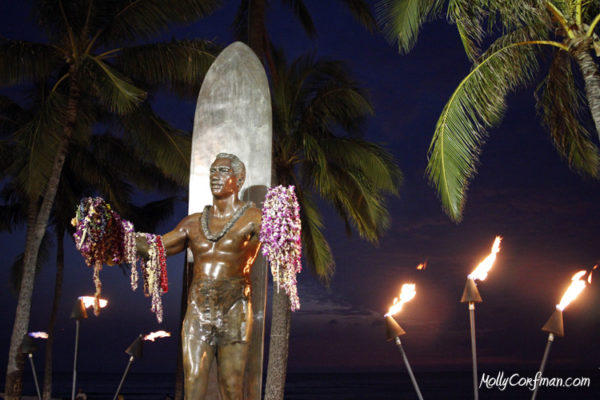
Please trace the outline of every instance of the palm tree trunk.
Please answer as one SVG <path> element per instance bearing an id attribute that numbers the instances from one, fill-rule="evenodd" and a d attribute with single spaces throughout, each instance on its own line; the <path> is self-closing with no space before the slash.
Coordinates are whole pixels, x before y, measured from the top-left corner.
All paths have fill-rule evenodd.
<path id="1" fill-rule="evenodd" d="M 278 291 L 274 284 L 273 294 L 272 316 L 267 374 L 264 400 L 283 400 L 286 377 L 288 354 L 291 319 L 291 311 L 290 302 L 288 296 L 283 289 Z"/>
<path id="2" fill-rule="evenodd" d="M 14 400 L 19 399 L 22 392 L 22 376 L 24 365 L 24 358 L 19 349 L 23 337 L 27 329 L 17 332 L 13 329 L 11 340 L 11 344 L 9 352 L 9 362 L 7 372 L 5 387 L 5 396 L 6 400 Z M 33 228 L 37 212 L 36 201 L 30 200 L 28 205 L 27 216 L 26 239 L 26 248 L 33 239 Z M 33 279 L 26 272 L 24 268 L 21 280 L 19 295 L 19 301 L 23 290 L 25 286 L 33 286 Z M 23 310 L 17 305 L 15 316 L 15 326 L 17 320 L 21 317 Z M 29 255 L 26 251 L 24 254 L 24 266 L 26 265 Z M 35 262 L 33 272 L 35 275 Z"/>
<path id="3" fill-rule="evenodd" d="M 283 290 L 279 292 L 274 290 L 272 309 L 272 317 L 266 382 L 264 400 L 283 400 L 287 367 L 291 313 L 289 298 Z M 264 65 L 267 52 L 266 46 L 268 42 L 267 38 L 265 20 L 265 12 L 266 4 L 265 0 L 250 0 L 248 16 L 248 39 L 249 45 Z M 272 182 L 277 182 L 278 177 L 273 175 Z M 274 71 L 272 60 L 269 68 Z"/>
<path id="4" fill-rule="evenodd" d="M 56 276 L 52 308 L 47 331 L 48 335 L 45 350 L 45 362 L 43 388 L 43 400 L 50 400 L 52 391 L 53 354 L 54 331 L 55 327 L 58 308 L 62 292 L 62 287 L 64 264 L 64 226 L 59 222 L 56 227 L 57 242 L 56 271 Z"/>
<path id="5" fill-rule="evenodd" d="M 248 45 L 256 54 L 261 62 L 264 64 L 265 54 L 265 39 L 266 35 L 265 14 L 266 7 L 265 0 L 249 0 L 248 19 Z"/>
<path id="6" fill-rule="evenodd" d="M 80 93 L 76 79 L 76 71 L 71 66 L 69 92 L 63 136 L 59 144 L 55 157 L 49 180 L 44 191 L 42 203 L 36 217 L 31 218 L 28 222 L 26 243 L 24 255 L 23 273 L 9 350 L 8 363 L 6 372 L 5 395 L 5 400 L 19 400 L 22 388 L 22 369 L 17 366 L 16 359 L 23 336 L 28 329 L 35 273 L 35 267 L 41 242 L 43 238 L 60 179 L 70 140 L 77 117 L 77 111 L 79 103 Z"/>
<path id="7" fill-rule="evenodd" d="M 600 76 L 598 75 L 597 66 L 590 52 L 592 45 L 592 38 L 586 38 L 573 43 L 571 52 L 576 59 L 584 79 L 586 96 L 591 114 L 596 128 L 597 133 L 600 138 Z"/>

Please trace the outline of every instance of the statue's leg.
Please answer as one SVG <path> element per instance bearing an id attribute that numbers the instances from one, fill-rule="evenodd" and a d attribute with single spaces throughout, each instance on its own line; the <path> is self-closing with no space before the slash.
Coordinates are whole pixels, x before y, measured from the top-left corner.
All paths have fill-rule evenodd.
<path id="1" fill-rule="evenodd" d="M 249 344 L 248 342 L 238 342 L 219 346 L 218 353 L 218 372 L 220 393 L 223 400 L 241 400 L 243 397 L 243 390 L 244 376 Z"/>
<path id="2" fill-rule="evenodd" d="M 201 335 L 194 334 L 193 323 L 191 328 L 185 324 L 182 331 L 183 341 L 184 389 L 184 396 L 185 400 L 203 400 L 206 394 L 210 369 L 215 353 L 215 348 L 200 338 Z"/>

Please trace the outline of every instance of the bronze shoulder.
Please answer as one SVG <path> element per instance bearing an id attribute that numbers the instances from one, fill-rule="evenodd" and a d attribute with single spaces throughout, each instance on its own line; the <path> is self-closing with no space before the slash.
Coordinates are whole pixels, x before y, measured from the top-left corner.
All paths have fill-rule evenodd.
<path id="1" fill-rule="evenodd" d="M 201 212 L 197 212 L 199 213 L 194 213 L 187 216 L 182 219 L 178 225 L 178 228 L 184 228 L 188 225 L 194 223 L 198 221 L 202 214 Z"/>

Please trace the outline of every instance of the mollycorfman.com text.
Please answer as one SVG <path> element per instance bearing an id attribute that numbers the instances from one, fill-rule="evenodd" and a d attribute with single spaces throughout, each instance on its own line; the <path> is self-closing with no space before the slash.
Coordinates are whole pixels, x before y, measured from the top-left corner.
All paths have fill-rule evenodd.
<path id="1" fill-rule="evenodd" d="M 538 387 L 571 388 L 590 387 L 592 380 L 588 377 L 544 377 L 539 371 L 533 377 L 523 376 L 518 373 L 507 374 L 503 371 L 499 371 L 496 376 L 483 373 L 479 384 L 479 388 L 496 389 L 503 391 L 508 387 L 526 387 L 533 392 Z"/>

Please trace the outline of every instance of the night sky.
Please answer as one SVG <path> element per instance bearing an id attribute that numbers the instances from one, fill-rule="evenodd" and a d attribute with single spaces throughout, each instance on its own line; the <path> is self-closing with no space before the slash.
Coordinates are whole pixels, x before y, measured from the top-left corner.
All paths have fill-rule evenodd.
<path id="1" fill-rule="evenodd" d="M 501 125 L 492 131 L 482 153 L 480 170 L 470 186 L 463 222 L 457 225 L 449 220 L 424 175 L 427 149 L 438 117 L 444 105 L 469 68 L 455 28 L 443 21 L 426 24 L 412 53 L 403 56 L 379 34 L 367 32 L 336 2 L 307 1 L 318 31 L 318 39 L 308 40 L 291 13 L 275 0 L 268 15 L 269 32 L 276 45 L 285 48 L 289 60 L 312 50 L 319 56 L 346 61 L 359 81 L 369 90 L 377 114 L 368 122 L 366 139 L 387 145 L 406 177 L 399 198 L 389 199 L 392 226 L 377 247 L 345 234 L 343 225 L 330 210 L 326 212 L 326 234 L 338 264 L 329 289 L 322 285 L 305 270 L 298 279 L 302 309 L 293 315 L 289 359 L 289 371 L 401 370 L 403 362 L 393 344 L 386 342 L 382 316 L 405 281 L 417 283 L 417 295 L 396 318 L 407 333 L 402 341 L 415 370 L 471 369 L 468 308 L 459 302 L 467 275 L 487 255 L 496 234 L 504 237 L 498 259 L 487 280 L 478 285 L 484 301 L 476 309 L 479 364 L 485 368 L 537 370 L 548 336 L 540 330 L 576 271 L 592 267 L 600 258 L 598 242 L 600 184 L 572 173 L 551 146 L 551 140 L 537 119 L 532 87 L 509 96 L 507 113 Z M 137 335 L 162 328 L 177 334 L 181 280 L 182 256 L 168 258 L 170 290 L 165 296 L 165 323 L 158 325 L 141 291 L 130 292 L 128 277 L 117 268 L 105 267 L 102 273 L 103 295 L 111 302 L 99 317 L 92 316 L 81 324 L 80 370 L 84 371 L 107 370 L 121 371 L 128 359 L 123 351 Z M 549 358 L 549 367 L 584 370 L 597 379 L 600 362 L 600 290 L 594 282 L 564 311 L 565 337 L 556 340 Z M 93 293 L 92 270 L 87 268 L 71 242 L 67 241 L 67 261 L 56 343 L 56 370 L 71 370 L 74 324 L 68 317 L 76 296 Z M 0 234 L 4 267 L 0 269 L 0 305 L 4 328 L 0 330 L 1 366 L 5 366 L 16 301 L 8 289 L 8 267 L 23 248 L 24 230 Z M 227 6 L 195 25 L 166 32 L 165 38 L 207 38 L 225 44 L 233 40 L 228 30 L 236 2 L 227 2 Z M 30 2 L 3 2 L 0 6 L 0 34 L 9 38 L 38 39 L 27 10 Z M 55 269 L 51 262 L 37 278 L 29 330 L 46 330 L 51 303 Z M 146 345 L 143 362 L 136 366 L 136 371 L 172 372 L 175 362 L 176 340 L 172 338 Z M 191 129 L 195 102 L 182 103 L 160 94 L 155 101 L 159 113 L 181 128 Z M 160 227 L 161 233 L 170 229 L 185 215 L 186 205 L 181 203 L 174 218 Z M 414 267 L 427 259 L 427 270 L 419 271 Z M 43 352 L 37 354 L 41 366 Z"/>

